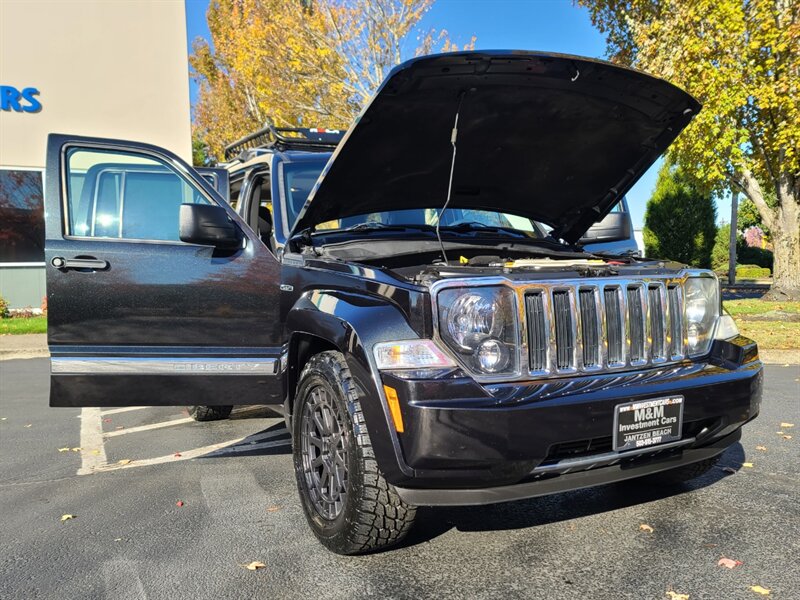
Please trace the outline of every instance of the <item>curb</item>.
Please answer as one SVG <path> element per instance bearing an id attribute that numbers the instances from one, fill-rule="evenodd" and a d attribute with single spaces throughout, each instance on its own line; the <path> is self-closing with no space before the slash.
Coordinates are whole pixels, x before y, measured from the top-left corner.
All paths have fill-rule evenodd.
<path id="1" fill-rule="evenodd" d="M 46 349 L 11 349 L 9 350 L 4 350 L 0 351 L 0 361 L 22 359 L 50 357 L 50 352 Z"/>

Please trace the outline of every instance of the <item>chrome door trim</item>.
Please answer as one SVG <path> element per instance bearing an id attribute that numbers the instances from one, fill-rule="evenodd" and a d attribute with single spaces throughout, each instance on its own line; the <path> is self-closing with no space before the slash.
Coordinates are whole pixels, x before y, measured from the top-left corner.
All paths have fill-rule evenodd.
<path id="1" fill-rule="evenodd" d="M 51 361 L 51 373 L 55 375 L 225 375 L 278 375 L 281 362 L 275 358 L 237 358 L 177 357 L 170 358 L 156 357 L 78 357 L 52 356 Z"/>

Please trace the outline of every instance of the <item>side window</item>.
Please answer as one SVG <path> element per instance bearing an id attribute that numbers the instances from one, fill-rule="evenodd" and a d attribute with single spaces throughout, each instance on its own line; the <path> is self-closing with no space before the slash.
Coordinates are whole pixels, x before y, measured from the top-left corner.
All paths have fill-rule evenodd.
<path id="1" fill-rule="evenodd" d="M 179 241 L 179 217 L 180 205 L 186 203 L 210 204 L 196 187 L 171 167 L 155 158 L 142 154 L 81 148 L 74 148 L 68 151 L 66 160 L 67 202 L 67 234 L 83 237 L 175 241 Z"/>

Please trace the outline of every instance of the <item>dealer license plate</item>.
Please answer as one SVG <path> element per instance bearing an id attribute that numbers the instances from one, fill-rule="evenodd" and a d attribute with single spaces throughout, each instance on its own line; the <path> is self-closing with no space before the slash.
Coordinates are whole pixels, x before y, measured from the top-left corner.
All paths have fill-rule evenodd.
<path id="1" fill-rule="evenodd" d="M 619 405 L 615 409 L 613 450 L 622 451 L 658 445 L 681 439 L 681 433 L 683 406 L 684 397 L 680 396 L 669 397 L 638 401 Z"/>

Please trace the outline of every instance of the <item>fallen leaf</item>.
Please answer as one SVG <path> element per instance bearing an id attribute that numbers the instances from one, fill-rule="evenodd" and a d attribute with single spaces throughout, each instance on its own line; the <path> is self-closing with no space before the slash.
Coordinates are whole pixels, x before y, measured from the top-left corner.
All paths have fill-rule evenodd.
<path id="1" fill-rule="evenodd" d="M 792 439 L 792 436 L 790 435 L 782 435 L 783 439 L 788 440 Z"/>
<path id="2" fill-rule="evenodd" d="M 639 529 L 641 531 L 643 531 L 649 533 L 653 533 L 654 529 L 650 525 L 646 524 L 640 524 Z"/>
<path id="3" fill-rule="evenodd" d="M 267 508 L 267 512 L 275 512 L 281 509 L 277 506 L 271 506 Z"/>
<path id="4" fill-rule="evenodd" d="M 60 520 L 63 522 L 66 521 L 74 519 L 77 516 L 75 515 L 69 514 L 65 514 L 63 515 L 62 515 Z"/>
<path id="5" fill-rule="evenodd" d="M 132 462 L 131 459 L 121 459 L 123 460 L 119 460 L 118 463 L 120 465 L 126 465 L 131 463 Z"/>
<path id="6" fill-rule="evenodd" d="M 767 451 L 767 447 L 762 445 L 758 445 L 757 447 L 756 445 L 756 450 L 765 451 Z"/>
<path id="7" fill-rule="evenodd" d="M 63 447 L 65 448 L 60 448 L 59 447 L 58 452 L 66 452 L 70 451 L 70 449 L 69 447 Z"/>
<path id="8" fill-rule="evenodd" d="M 722 471 L 729 474 L 735 474 L 737 471 L 734 469 L 730 467 L 724 467 L 723 466 Z"/>
<path id="9" fill-rule="evenodd" d="M 244 566 L 249 570 L 255 571 L 261 568 L 265 568 L 267 566 L 263 563 L 258 561 L 254 561 Z"/>
<path id="10" fill-rule="evenodd" d="M 750 462 L 746 462 L 742 464 L 742 466 L 747 468 L 751 468 L 753 467 L 753 463 Z"/>
<path id="11" fill-rule="evenodd" d="M 666 593 L 670 600 L 689 600 L 690 596 L 687 594 L 678 593 L 670 590 L 666 592 Z"/>
<path id="12" fill-rule="evenodd" d="M 782 422 L 780 425 L 781 428 L 791 428 L 795 426 L 793 423 Z"/>
<path id="13" fill-rule="evenodd" d="M 23 426 L 26 428 L 31 428 L 32 426 L 32 424 L 27 424 Z"/>
<path id="14" fill-rule="evenodd" d="M 176 506 L 181 507 L 185 506 L 184 505 L 184 502 L 179 500 L 179 501 L 176 502 Z"/>
<path id="15" fill-rule="evenodd" d="M 770 590 L 759 585 L 755 585 L 750 587 L 750 590 L 754 592 L 765 596 L 770 594 Z"/>
<path id="16" fill-rule="evenodd" d="M 731 559 L 723 557 L 718 561 L 718 566 L 722 566 L 727 568 L 732 569 L 743 564 L 742 561 Z"/>
<path id="17" fill-rule="evenodd" d="M 174 457 L 180 457 L 182 456 L 181 453 L 177 452 L 174 455 Z"/>

